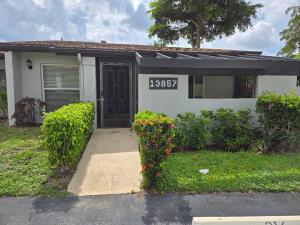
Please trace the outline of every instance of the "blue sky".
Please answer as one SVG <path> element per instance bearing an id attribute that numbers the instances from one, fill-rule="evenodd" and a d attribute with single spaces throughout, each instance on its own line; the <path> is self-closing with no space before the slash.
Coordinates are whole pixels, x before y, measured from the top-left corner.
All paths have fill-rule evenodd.
<path id="1" fill-rule="evenodd" d="M 0 26 L 0 41 L 39 40 L 60 39 L 61 37 L 65 40 L 74 40 L 97 41 L 105 40 L 112 43 L 148 44 L 152 44 L 153 40 L 149 39 L 147 33 L 147 29 L 151 23 L 147 10 L 150 0 L 0 0 L 1 19 Z M 253 0 L 254 3 L 261 2 L 265 6 L 258 12 L 258 18 L 253 22 L 254 26 L 245 32 L 237 32 L 235 35 L 208 43 L 204 43 L 201 47 L 253 50 L 261 50 L 266 54 L 273 55 L 277 53 L 284 43 L 280 41 L 279 32 L 287 26 L 289 16 L 284 13 L 289 6 L 300 5 L 300 0 Z M 176 46 L 190 47 L 185 40 L 179 40 Z"/>

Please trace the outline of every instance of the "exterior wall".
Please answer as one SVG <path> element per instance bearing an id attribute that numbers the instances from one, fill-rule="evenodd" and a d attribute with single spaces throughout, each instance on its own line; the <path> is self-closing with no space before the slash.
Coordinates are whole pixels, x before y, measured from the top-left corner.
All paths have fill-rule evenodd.
<path id="1" fill-rule="evenodd" d="M 15 110 L 15 103 L 21 99 L 22 97 L 22 80 L 20 62 L 20 57 L 19 53 L 17 53 L 9 51 L 5 53 L 5 61 L 6 75 L 7 89 L 8 107 L 8 111 L 9 125 L 13 125 L 15 120 L 11 118 Z"/>
<path id="2" fill-rule="evenodd" d="M 83 91 L 81 96 L 83 101 L 89 101 L 96 102 L 96 75 L 95 58 L 93 57 L 83 57 L 80 69 L 81 79 L 81 87 Z"/>
<path id="3" fill-rule="evenodd" d="M 80 66 L 81 90 L 82 88 L 81 100 L 84 101 L 89 101 L 94 102 L 96 107 L 96 72 L 95 57 L 83 57 Z M 94 128 L 98 127 L 97 126 L 97 112 L 95 112 Z M 96 109 L 97 111 L 97 106 Z"/>
<path id="4" fill-rule="evenodd" d="M 257 81 L 257 93 L 258 95 L 265 91 L 269 90 L 270 91 L 276 91 L 276 92 L 281 94 L 294 90 L 298 89 L 296 86 L 297 76 L 286 76 L 282 75 L 284 76 L 258 76 Z"/>
<path id="5" fill-rule="evenodd" d="M 139 83 L 138 88 L 139 100 L 138 105 L 139 111 L 146 110 L 150 110 L 156 112 L 162 112 L 174 118 L 178 113 L 189 112 L 198 113 L 201 109 L 215 110 L 222 107 L 237 110 L 249 108 L 255 116 L 255 108 L 256 98 L 242 98 L 238 99 L 234 98 L 226 98 L 220 99 L 214 98 L 192 99 L 188 98 L 188 75 L 162 75 L 140 74 L 139 73 L 138 78 Z M 271 90 L 283 93 L 288 91 L 296 87 L 296 76 L 258 76 L 257 93 L 259 94 L 266 90 Z M 171 77 L 169 76 L 178 77 L 178 90 L 149 90 L 148 85 L 149 77 Z M 210 89 L 218 92 L 218 98 L 221 92 L 216 89 L 222 89 L 221 85 L 219 88 L 214 87 Z M 228 78 L 226 87 L 228 88 L 230 83 Z M 214 76 L 210 81 L 216 82 Z M 228 96 L 232 93 L 227 92 Z M 209 82 L 210 86 L 213 82 Z"/>
<path id="6" fill-rule="evenodd" d="M 22 74 L 22 87 L 23 91 L 22 96 L 25 97 L 31 97 L 40 99 L 44 100 L 44 94 L 42 88 L 42 64 L 76 65 L 80 66 L 78 60 L 76 56 L 69 56 L 57 55 L 53 53 L 31 53 L 25 52 L 20 54 L 20 62 Z M 31 69 L 28 68 L 26 62 L 29 58 L 32 62 L 33 68 Z"/>
<path id="7" fill-rule="evenodd" d="M 89 101 L 96 102 L 96 89 L 95 66 L 95 57 L 82 57 L 80 64 L 77 56 L 73 56 L 57 55 L 53 53 L 36 53 L 24 52 L 20 53 L 12 52 L 6 52 L 6 65 L 8 92 L 9 105 L 8 109 L 9 115 L 9 124 L 13 126 L 14 122 L 11 118 L 11 116 L 14 112 L 15 103 L 24 97 L 31 97 L 44 100 L 44 96 L 42 82 L 42 65 L 48 64 L 67 65 L 78 65 L 80 77 L 80 99 L 83 101 Z M 33 68 L 31 69 L 28 68 L 26 62 L 29 58 L 32 62 Z"/>

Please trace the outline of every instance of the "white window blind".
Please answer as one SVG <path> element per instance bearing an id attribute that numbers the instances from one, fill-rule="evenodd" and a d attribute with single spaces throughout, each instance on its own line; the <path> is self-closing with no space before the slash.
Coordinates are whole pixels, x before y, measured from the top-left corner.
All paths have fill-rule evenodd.
<path id="1" fill-rule="evenodd" d="M 52 111 L 57 109 L 62 106 L 70 103 L 79 102 L 80 100 L 79 76 L 79 68 L 76 66 L 70 66 L 44 65 L 43 68 L 44 95 L 46 105 L 46 111 Z"/>

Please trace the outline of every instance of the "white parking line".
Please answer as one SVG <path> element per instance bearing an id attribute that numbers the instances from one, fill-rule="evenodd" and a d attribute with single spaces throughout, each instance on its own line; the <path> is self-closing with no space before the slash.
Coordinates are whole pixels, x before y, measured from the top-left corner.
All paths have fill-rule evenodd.
<path id="1" fill-rule="evenodd" d="M 282 225 L 300 225 L 300 216 L 252 216 L 250 217 L 193 217 L 193 220 L 192 224 L 195 225 L 230 225 Z"/>

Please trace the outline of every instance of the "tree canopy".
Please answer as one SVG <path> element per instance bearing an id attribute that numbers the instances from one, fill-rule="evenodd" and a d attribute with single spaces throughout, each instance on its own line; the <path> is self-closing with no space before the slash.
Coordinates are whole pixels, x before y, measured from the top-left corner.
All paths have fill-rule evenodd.
<path id="1" fill-rule="evenodd" d="M 283 30 L 280 34 L 282 40 L 286 41 L 286 43 L 279 53 L 280 54 L 285 55 L 289 57 L 295 57 L 297 53 L 300 53 L 300 6 L 295 6 L 287 9 L 286 12 L 287 14 L 291 13 L 291 19 L 290 19 L 288 24 L 288 28 Z"/>
<path id="2" fill-rule="evenodd" d="M 167 44 L 172 44 L 180 38 L 185 38 L 194 47 L 199 48 L 203 41 L 212 41 L 217 37 L 229 36 L 235 33 L 237 29 L 241 31 L 245 31 L 252 26 L 252 19 L 256 18 L 257 9 L 263 6 L 260 4 L 252 4 L 243 0 L 155 0 L 150 3 L 150 10 L 148 11 L 154 22 L 149 29 L 149 37 L 155 37 Z"/>

